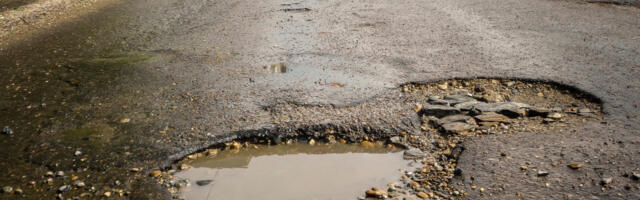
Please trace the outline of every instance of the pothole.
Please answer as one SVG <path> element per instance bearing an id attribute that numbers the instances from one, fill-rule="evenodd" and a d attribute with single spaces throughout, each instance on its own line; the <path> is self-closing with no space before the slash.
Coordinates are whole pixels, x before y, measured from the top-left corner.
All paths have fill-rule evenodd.
<path id="1" fill-rule="evenodd" d="M 302 143 L 271 146 L 259 145 L 250 145 L 246 148 L 223 151 L 205 158 L 184 161 L 179 164 L 179 168 L 189 170 L 184 170 L 175 174 L 176 180 L 186 184 L 188 180 L 192 186 L 184 188 L 181 192 L 188 199 L 347 199 L 352 199 L 372 185 L 385 185 L 396 180 L 403 173 L 399 170 L 407 168 L 408 161 L 402 159 L 402 152 L 395 148 L 373 147 L 367 147 L 360 145 L 338 143 L 334 144 L 320 143 L 313 145 Z"/>
<path id="2" fill-rule="evenodd" d="M 189 172 L 187 163 L 202 168 L 199 158 L 212 156 L 210 165 L 223 165 L 225 159 L 239 159 L 246 163 L 247 154 L 282 159 L 287 156 L 277 156 L 269 152 L 304 146 L 323 152 L 331 153 L 332 145 L 347 143 L 370 147 L 401 148 L 405 152 L 378 154 L 396 158 L 360 159 L 361 165 L 368 165 L 368 170 L 383 170 L 382 174 L 398 172 L 385 166 L 396 168 L 404 163 L 400 157 L 414 161 L 416 165 L 411 166 L 394 180 L 388 179 L 363 183 L 361 187 L 348 187 L 354 191 L 352 198 L 433 199 L 463 199 L 469 194 L 451 184 L 453 178 L 467 172 L 456 167 L 458 157 L 465 151 L 464 142 L 479 136 L 490 134 L 507 134 L 516 135 L 523 132 L 530 132 L 538 134 L 560 134 L 564 130 L 584 123 L 601 121 L 601 101 L 593 96 L 577 89 L 559 84 L 534 81 L 483 79 L 451 80 L 421 84 L 417 83 L 404 85 L 390 95 L 398 98 L 378 98 L 350 107 L 343 108 L 289 104 L 276 106 L 271 110 L 274 123 L 280 125 L 267 134 L 256 131 L 255 135 L 224 144 L 215 145 L 210 149 L 187 156 L 186 160 L 178 162 L 169 169 L 152 171 L 151 175 L 155 177 L 173 193 L 194 194 L 201 195 L 206 187 L 197 186 L 198 172 Z M 353 113 L 363 113 L 381 105 L 390 110 L 410 111 L 415 118 L 419 118 L 419 125 L 414 130 L 391 132 L 377 128 L 390 125 L 378 122 L 399 122 L 395 119 L 365 122 L 372 117 L 366 114 L 355 120 L 334 120 L 335 116 L 349 116 Z M 333 120 L 345 124 L 298 126 L 296 119 L 305 117 L 305 113 L 316 113 L 323 118 L 328 115 Z M 268 170 L 253 175 L 242 181 L 242 176 L 228 177 L 217 182 L 247 183 L 274 175 Z M 304 189 L 309 196 L 299 197 L 303 199 L 331 199 L 323 195 L 330 194 L 321 188 L 309 186 Z M 316 178 L 314 184 L 327 185 L 342 183 Z M 325 162 L 336 163 L 351 161 L 349 157 L 338 157 Z M 299 159 L 312 159 L 316 154 L 296 154 Z M 280 192 L 278 199 L 286 199 L 297 192 L 292 193 Z M 277 164 L 284 168 L 297 161 L 285 161 Z M 380 160 L 387 163 L 372 165 L 365 162 Z M 218 180 L 216 176 L 205 179 L 214 183 Z M 300 181 L 292 185 L 303 186 L 308 182 Z M 341 167 L 335 166 L 333 173 L 337 174 Z M 190 184 L 184 183 L 185 178 L 192 179 Z M 208 199 L 201 196 L 188 199 Z M 269 188 L 265 182 L 265 187 L 255 186 L 260 189 Z M 470 187 L 481 192 L 483 188 Z M 399 102 L 382 102 L 391 99 Z M 407 116 L 403 114 L 386 116 Z M 215 169 L 217 175 L 222 169 Z M 239 171 L 249 171 L 251 167 Z"/>

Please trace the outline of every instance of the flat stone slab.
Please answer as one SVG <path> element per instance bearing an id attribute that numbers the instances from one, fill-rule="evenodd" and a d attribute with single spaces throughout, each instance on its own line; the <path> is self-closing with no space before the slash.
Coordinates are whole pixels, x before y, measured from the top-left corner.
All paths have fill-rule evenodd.
<path id="1" fill-rule="evenodd" d="M 482 122 L 498 122 L 509 123 L 512 121 L 511 118 L 508 117 L 504 115 L 493 112 L 487 112 L 476 116 L 474 116 L 474 118 Z"/>

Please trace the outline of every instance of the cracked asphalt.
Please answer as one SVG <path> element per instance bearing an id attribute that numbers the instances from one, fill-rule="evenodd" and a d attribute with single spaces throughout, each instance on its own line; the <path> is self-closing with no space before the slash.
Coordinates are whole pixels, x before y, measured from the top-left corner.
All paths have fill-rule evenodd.
<path id="1" fill-rule="evenodd" d="M 66 198 L 87 194 L 96 199 L 107 191 L 126 191 L 123 197 L 114 194 L 111 198 L 148 199 L 170 198 L 169 194 L 145 174 L 150 170 L 164 167 L 183 156 L 213 144 L 276 130 L 286 130 L 331 123 L 363 131 L 362 121 L 381 135 L 416 127 L 406 113 L 413 112 L 402 104 L 397 88 L 403 84 L 435 81 L 456 78 L 492 77 L 551 81 L 577 88 L 600 98 L 603 103 L 604 120 L 566 129 L 556 134 L 491 135 L 469 141 L 458 163 L 465 173 L 453 182 L 485 185 L 485 193 L 469 189 L 471 199 L 635 199 L 640 198 L 640 183 L 622 175 L 640 172 L 640 121 L 638 117 L 640 101 L 640 8 L 570 0 L 543 0 L 391 1 L 373 0 L 335 1 L 147 0 L 120 1 L 110 0 L 76 18 L 58 23 L 54 26 L 32 27 L 28 35 L 16 36 L 0 43 L 0 126 L 10 128 L 12 133 L 0 135 L 0 184 L 23 190 L 23 194 L 0 194 L 0 198 L 44 199 L 62 195 Z M 548 180 L 521 177 L 519 173 L 522 161 L 550 169 Z M 80 189 L 58 194 L 59 186 L 73 183 L 74 175 L 95 189 Z M 549 165 L 579 160 L 589 163 L 578 173 Z M 274 118 L 281 113 L 291 115 L 309 113 L 284 123 Z M 273 72 L 263 67 L 285 62 L 286 73 Z M 513 160 L 497 163 L 492 158 L 507 150 Z M 610 188 L 603 188 L 597 182 L 604 177 L 614 177 Z M 48 178 L 47 171 L 63 171 L 66 175 Z M 319 112 L 305 112 L 316 107 L 327 108 Z M 134 168 L 142 168 L 143 172 L 130 172 Z"/>

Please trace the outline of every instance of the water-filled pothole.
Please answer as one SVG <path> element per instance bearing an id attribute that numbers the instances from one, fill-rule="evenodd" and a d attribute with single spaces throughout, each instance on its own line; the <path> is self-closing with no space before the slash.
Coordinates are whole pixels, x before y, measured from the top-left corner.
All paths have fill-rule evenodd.
<path id="1" fill-rule="evenodd" d="M 381 146 L 400 147 L 404 148 L 403 158 L 416 160 L 416 165 L 385 187 L 366 189 L 371 186 L 385 186 L 376 182 L 365 183 L 349 198 L 339 199 L 351 199 L 355 197 L 410 199 L 465 199 L 469 192 L 462 190 L 452 184 L 452 179 L 466 172 L 457 167 L 458 158 L 465 151 L 464 142 L 479 136 L 490 134 L 505 134 L 514 135 L 524 132 L 540 134 L 558 134 L 569 128 L 586 123 L 596 123 L 601 120 L 602 102 L 595 97 L 574 88 L 554 83 L 534 81 L 483 79 L 470 80 L 449 80 L 423 84 L 417 83 L 407 84 L 385 96 L 378 97 L 354 106 L 344 107 L 305 105 L 284 102 L 266 108 L 271 114 L 276 128 L 267 130 L 257 130 L 240 138 L 245 143 L 235 142 L 220 144 L 215 148 L 187 156 L 187 160 L 202 157 L 207 154 L 217 154 L 220 148 L 228 149 L 230 156 L 241 158 L 241 154 L 231 153 L 243 149 L 251 149 L 256 144 L 290 144 L 295 140 L 302 139 L 302 144 L 313 141 L 323 141 L 329 143 L 360 143 L 360 146 Z M 151 175 L 158 178 L 173 192 L 195 190 L 171 178 L 178 170 L 187 168 L 178 163 L 169 171 L 152 170 Z M 302 185 L 314 193 L 325 191 L 319 187 L 315 188 L 305 182 L 300 182 L 294 186 Z M 341 183 L 316 180 L 317 184 L 333 185 Z M 293 162 L 286 161 L 280 163 L 282 168 Z M 261 151 L 267 150 L 264 154 L 268 154 L 269 147 L 256 150 Z M 284 200 L 292 194 L 282 193 Z M 395 159 L 401 160 L 400 155 L 395 155 Z M 210 184 L 216 182 L 216 178 L 212 178 Z M 398 172 L 390 170 L 384 173 Z M 477 188 L 481 193 L 483 188 Z"/>
<path id="2" fill-rule="evenodd" d="M 403 160 L 401 151 L 395 148 L 369 147 L 352 144 L 317 144 L 313 145 L 297 143 L 288 145 L 267 146 L 263 145 L 237 150 L 222 151 L 214 155 L 193 160 L 186 160 L 181 163 L 182 168 L 191 168 L 174 174 L 178 180 L 189 180 L 191 186 L 183 188 L 182 193 L 187 199 L 201 199 L 206 200 L 223 199 L 227 200 L 242 199 L 352 199 L 371 186 L 383 186 L 393 181 L 397 181 L 402 174 L 400 170 L 407 168 L 408 161 Z"/>

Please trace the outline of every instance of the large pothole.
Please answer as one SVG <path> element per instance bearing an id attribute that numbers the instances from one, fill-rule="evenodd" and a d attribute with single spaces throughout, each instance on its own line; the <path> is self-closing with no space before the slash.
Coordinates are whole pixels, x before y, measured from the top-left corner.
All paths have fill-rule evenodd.
<path id="1" fill-rule="evenodd" d="M 352 113 L 363 113 L 354 110 L 366 110 L 382 100 L 374 100 L 346 108 L 289 104 L 277 105 L 267 109 L 273 113 L 274 123 L 280 125 L 268 134 L 255 134 L 235 141 L 213 145 L 209 149 L 187 156 L 185 160 L 177 162 L 170 169 L 152 171 L 151 175 L 155 177 L 173 193 L 190 195 L 198 193 L 194 199 L 210 199 L 200 193 L 204 192 L 197 182 L 200 176 L 196 171 L 189 172 L 187 163 L 202 167 L 199 163 L 205 162 L 212 166 L 223 165 L 225 159 L 239 159 L 246 163 L 247 155 L 258 154 L 268 158 L 271 150 L 302 152 L 291 150 L 310 143 L 319 152 L 331 152 L 332 143 L 353 143 L 368 147 L 381 146 L 404 149 L 403 158 L 419 163 L 400 174 L 394 182 L 384 178 L 382 182 L 362 182 L 363 187 L 350 187 L 362 198 L 425 199 L 464 199 L 468 193 L 451 185 L 451 179 L 465 172 L 456 167 L 458 157 L 465 151 L 464 142 L 478 136 L 490 134 L 517 134 L 523 132 L 532 132 L 538 134 L 556 134 L 569 127 L 592 121 L 598 121 L 601 117 L 601 105 L 600 100 L 577 89 L 558 84 L 533 81 L 482 79 L 467 80 L 451 80 L 422 84 L 405 84 L 392 94 L 401 96 L 393 100 L 401 102 L 387 110 L 409 113 L 419 120 L 419 128 L 411 131 L 411 123 L 397 124 L 398 119 L 377 119 L 367 123 L 365 119 L 376 118 L 366 114 L 352 123 L 348 120 L 332 119 L 341 116 L 348 116 Z M 292 186 L 303 186 L 306 196 L 295 196 L 301 189 L 292 188 L 278 194 L 277 200 L 293 196 L 305 199 L 329 199 L 331 195 L 320 187 L 305 187 L 305 179 L 276 179 L 271 170 L 265 170 L 261 173 L 252 173 L 250 166 L 247 170 L 237 170 L 233 177 L 220 178 L 212 177 L 205 179 L 221 184 L 248 183 L 275 178 L 255 187 L 262 189 L 272 185 L 284 185 L 280 181 L 285 181 Z M 388 160 L 380 158 L 360 159 L 359 163 L 369 170 L 396 171 L 386 167 L 398 168 L 401 154 L 383 154 L 397 158 Z M 315 113 L 345 124 L 308 125 L 295 120 L 305 119 L 305 112 Z M 314 185 L 334 185 L 344 182 L 328 179 L 315 179 Z M 349 162 L 356 158 L 336 156 L 333 160 L 324 161 L 331 163 Z M 289 160 L 271 166 L 277 168 L 278 164 L 284 169 L 297 161 Z M 297 156 L 299 161 L 320 155 L 307 153 Z M 335 170 L 328 170 L 336 176 L 345 171 L 335 164 Z M 233 194 L 230 187 L 216 192 Z M 366 162 L 384 160 L 388 164 L 374 164 Z M 379 186 L 366 190 L 360 188 L 373 185 Z M 404 127 L 399 129 L 385 129 L 380 127 Z M 286 170 L 294 174 L 298 168 Z M 369 173 L 371 178 L 379 173 Z M 384 116 L 408 116 L 388 114 Z M 356 179 L 345 175 L 344 179 Z M 191 184 L 182 180 L 191 179 Z M 538 172 L 540 176 L 545 176 L 544 172 Z M 472 188 L 482 192 L 483 188 Z M 260 200 L 269 197 L 264 194 Z M 283 147 L 273 147 L 268 145 L 277 145 Z"/>

